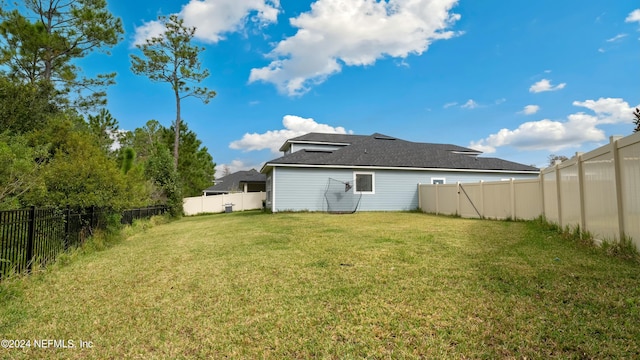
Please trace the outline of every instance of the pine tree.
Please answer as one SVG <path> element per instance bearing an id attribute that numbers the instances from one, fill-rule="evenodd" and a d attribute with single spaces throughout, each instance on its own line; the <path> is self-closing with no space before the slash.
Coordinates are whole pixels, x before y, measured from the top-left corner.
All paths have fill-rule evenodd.
<path id="1" fill-rule="evenodd" d="M 199 83 L 210 75 L 207 69 L 201 70 L 201 64 L 198 55 L 205 49 L 191 44 L 196 28 L 184 27 L 183 20 L 174 15 L 168 17 L 160 16 L 159 20 L 165 27 L 164 34 L 146 40 L 145 44 L 137 45 L 138 49 L 142 51 L 144 58 L 131 54 L 132 65 L 131 69 L 135 74 L 148 76 L 151 81 L 162 82 L 170 84 L 174 94 L 176 105 L 176 116 L 173 128 L 175 132 L 173 145 L 174 169 L 178 169 L 179 150 L 181 122 L 181 100 L 188 97 L 195 97 L 201 99 L 206 105 L 217 93 L 204 87 L 192 86 L 193 83 Z"/>
<path id="2" fill-rule="evenodd" d="M 21 4 L 14 4 L 12 10 L 0 9 L 0 63 L 10 77 L 24 84 L 34 85 L 44 83 L 53 86 L 57 91 L 57 102 L 85 111 L 107 103 L 104 87 L 114 84 L 115 73 L 100 74 L 93 78 L 81 77 L 81 69 L 76 62 L 95 51 L 108 52 L 108 48 L 114 46 L 120 41 L 123 30 L 121 19 L 115 17 L 108 11 L 106 0 L 79 0 L 57 1 L 26 0 Z"/>

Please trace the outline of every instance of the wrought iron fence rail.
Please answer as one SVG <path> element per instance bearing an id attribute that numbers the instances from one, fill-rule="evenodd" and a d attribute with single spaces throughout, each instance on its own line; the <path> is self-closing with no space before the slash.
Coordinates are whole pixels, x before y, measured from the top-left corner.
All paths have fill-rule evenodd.
<path id="1" fill-rule="evenodd" d="M 92 207 L 78 211 L 71 211 L 70 209 L 40 208 L 33 208 L 0 211 L 0 280 L 12 274 L 29 273 L 35 266 L 45 266 L 53 261 L 62 252 L 79 245 L 91 234 L 94 229 L 106 227 L 106 216 L 115 214 L 109 210 Z M 167 210 L 166 206 L 153 206 L 144 208 L 125 210 L 121 215 L 121 224 L 132 224 L 134 220 L 164 214 Z"/>

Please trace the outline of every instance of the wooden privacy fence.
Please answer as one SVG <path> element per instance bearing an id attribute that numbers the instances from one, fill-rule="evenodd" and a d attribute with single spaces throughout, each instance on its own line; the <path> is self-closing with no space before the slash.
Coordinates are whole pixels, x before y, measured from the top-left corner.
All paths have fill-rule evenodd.
<path id="1" fill-rule="evenodd" d="M 92 229 L 103 228 L 107 226 L 106 217 L 114 213 L 109 211 L 92 207 L 78 211 L 73 211 L 69 209 L 41 208 L 32 207 L 27 209 L 10 210 L 0 211 L 0 280 L 8 275 L 29 272 L 36 266 L 44 266 L 53 261 L 58 254 L 82 243 L 90 234 Z M 122 214 L 121 223 L 130 224 L 133 220 L 162 214 L 166 212 L 166 206 L 154 206 L 145 208 L 125 210 Z"/>
<path id="2" fill-rule="evenodd" d="M 228 210 L 233 211 L 239 211 L 259 209 L 263 209 L 263 202 L 266 198 L 266 192 L 251 192 L 243 193 L 236 193 L 216 195 L 193 197 L 183 199 L 183 210 L 186 215 L 194 215 L 204 213 L 217 213 L 224 212 Z"/>
<path id="3" fill-rule="evenodd" d="M 612 137 L 609 144 L 587 153 L 579 154 L 569 160 L 543 170 L 538 179 L 456 184 L 419 185 L 419 206 L 424 212 L 440 214 L 456 215 L 473 218 L 518 219 L 528 220 L 542 215 L 549 221 L 557 224 L 563 228 L 579 228 L 588 231 L 598 240 L 614 240 L 629 237 L 640 250 L 640 132 L 624 138 Z"/>

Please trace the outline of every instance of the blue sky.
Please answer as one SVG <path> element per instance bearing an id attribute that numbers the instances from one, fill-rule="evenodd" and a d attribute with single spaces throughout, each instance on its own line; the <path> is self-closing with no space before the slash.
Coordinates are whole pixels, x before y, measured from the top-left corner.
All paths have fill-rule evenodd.
<path id="1" fill-rule="evenodd" d="M 182 0 L 109 1 L 109 9 L 123 20 L 126 32 L 124 41 L 111 50 L 111 56 L 94 53 L 80 63 L 87 74 L 117 71 L 117 84 L 108 90 L 108 108 L 126 131 L 142 126 L 152 118 L 168 127 L 176 116 L 170 86 L 131 74 L 129 54 L 137 52 L 134 45 L 158 29 L 157 15 L 180 14 L 188 25 L 197 27 L 197 44 L 206 48 L 200 58 L 212 75 L 201 84 L 219 93 L 207 106 L 192 98 L 182 103 L 182 117 L 208 148 L 220 172 L 224 164 L 232 170 L 259 168 L 265 161 L 281 156 L 276 152 L 285 139 L 311 131 L 368 134 L 378 132 L 416 142 L 450 143 L 484 150 L 485 155 L 543 167 L 551 153 L 571 156 L 578 151 L 588 151 L 608 142 L 610 136 L 632 134 L 632 109 L 640 105 L 640 3 L 633 0 L 531 0 L 527 1 L 489 0 L 378 0 Z"/>

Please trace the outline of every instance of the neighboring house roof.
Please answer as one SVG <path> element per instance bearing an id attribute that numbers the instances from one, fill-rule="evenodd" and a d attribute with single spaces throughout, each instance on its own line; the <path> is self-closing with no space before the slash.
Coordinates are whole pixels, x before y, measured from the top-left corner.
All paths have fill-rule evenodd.
<path id="1" fill-rule="evenodd" d="M 215 181 L 215 185 L 204 190 L 205 193 L 224 193 L 241 190 L 242 189 L 240 184 L 249 183 L 266 183 L 266 175 L 258 172 L 254 169 L 246 171 L 239 171 L 220 178 Z"/>
<path id="2" fill-rule="evenodd" d="M 526 172 L 539 172 L 538 168 L 504 160 L 498 158 L 478 157 L 482 152 L 455 145 L 412 142 L 376 133 L 369 136 L 355 135 L 310 133 L 287 141 L 282 147 L 286 149 L 292 143 L 302 142 L 311 144 L 334 143 L 344 143 L 345 146 L 335 150 L 300 150 L 270 161 L 265 164 L 263 170 L 276 166 L 311 166 L 334 167 L 373 167 L 396 168 L 445 169 Z"/>

